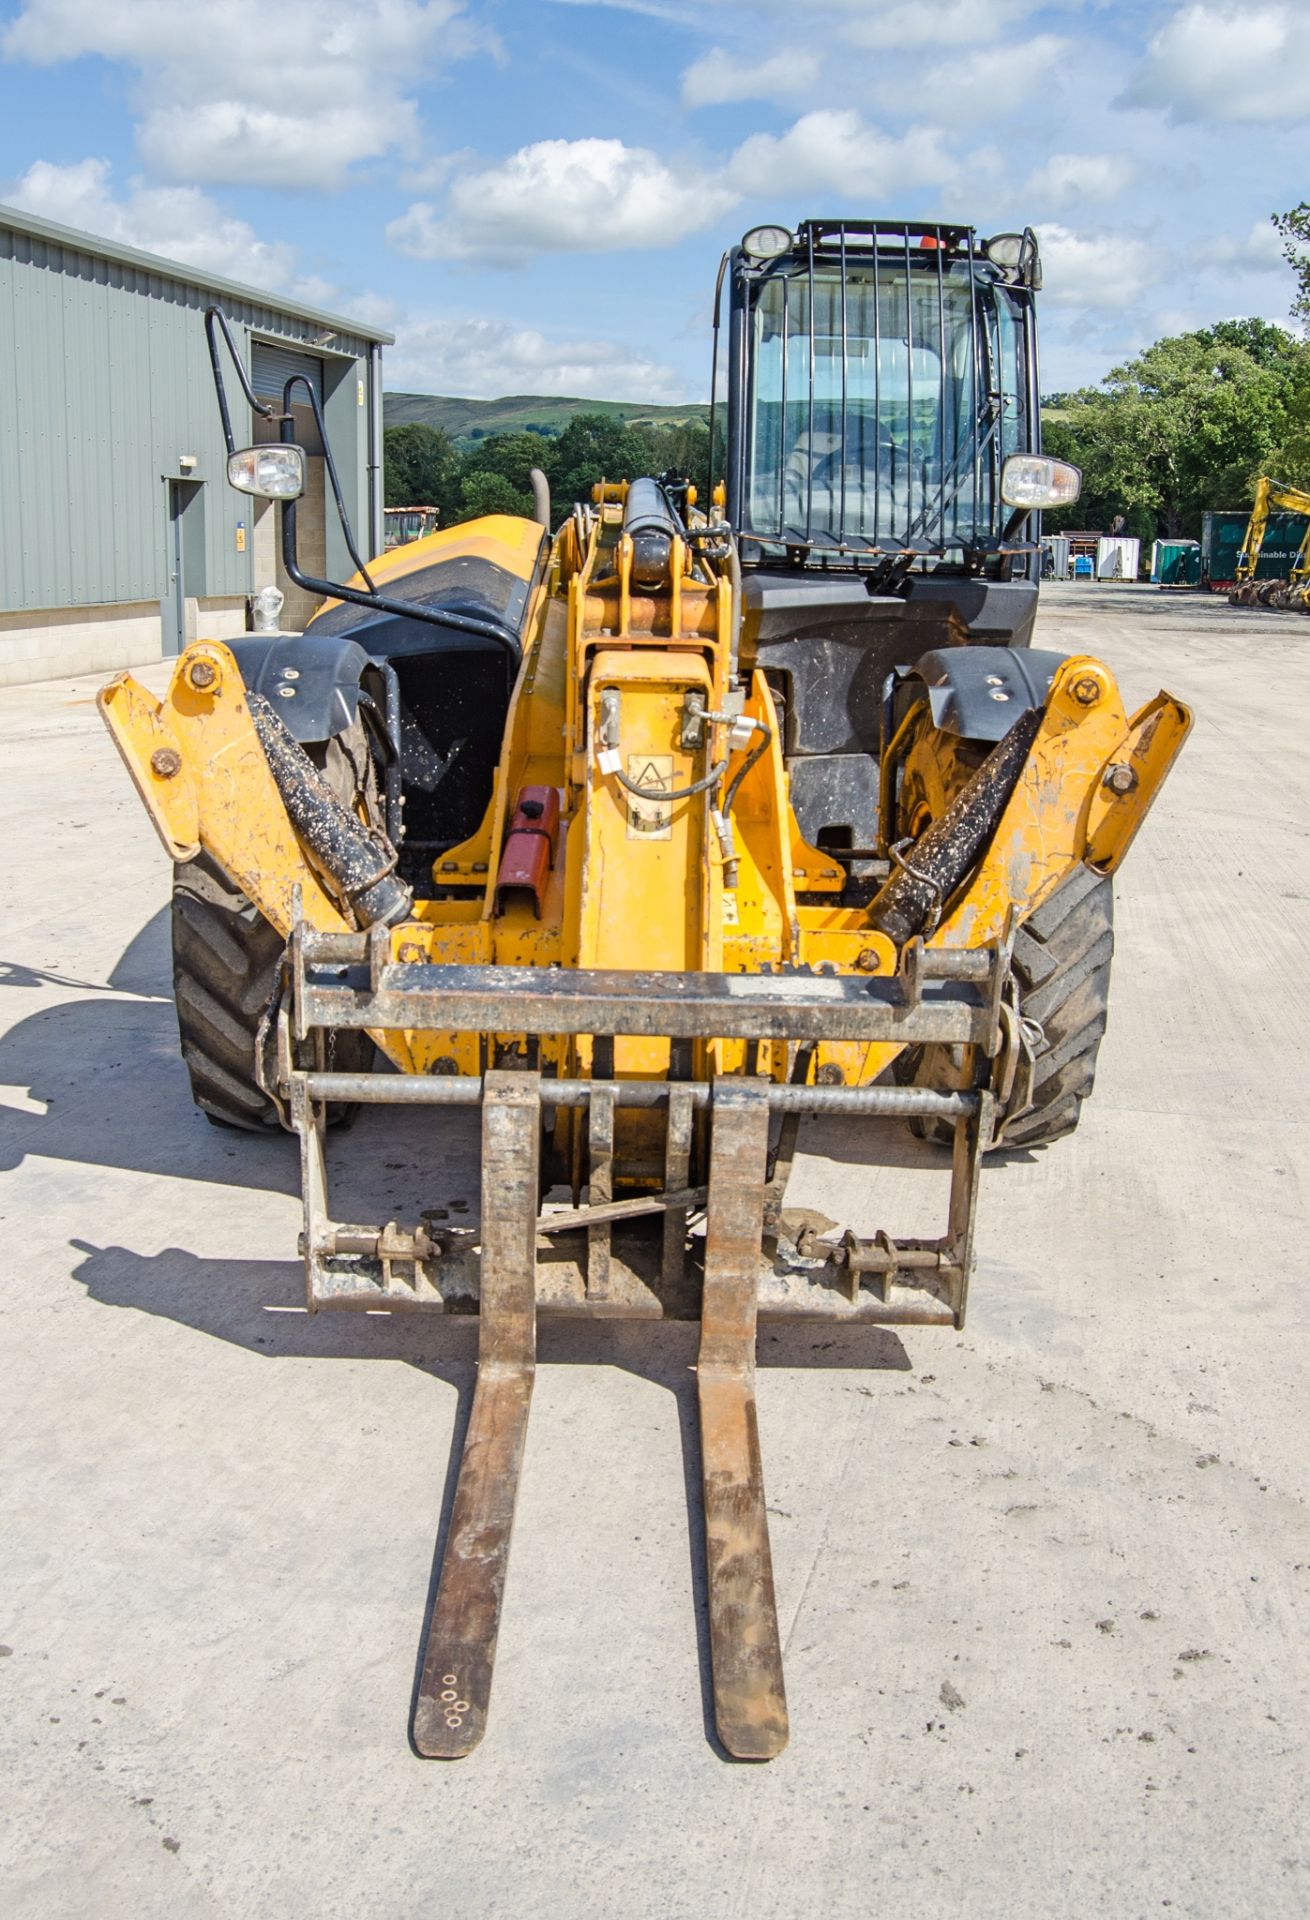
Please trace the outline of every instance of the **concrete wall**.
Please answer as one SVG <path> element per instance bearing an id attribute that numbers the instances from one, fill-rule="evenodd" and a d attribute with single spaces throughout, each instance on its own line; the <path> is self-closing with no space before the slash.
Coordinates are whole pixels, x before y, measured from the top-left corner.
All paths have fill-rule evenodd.
<path id="1" fill-rule="evenodd" d="M 159 601 L 28 611 L 18 614 L 0 612 L 0 685 L 12 685 L 91 672 L 113 672 L 125 667 L 157 661 L 162 655 L 162 627 Z M 187 601 L 187 638 L 208 637 L 227 640 L 246 631 L 246 600 L 244 596 Z"/>

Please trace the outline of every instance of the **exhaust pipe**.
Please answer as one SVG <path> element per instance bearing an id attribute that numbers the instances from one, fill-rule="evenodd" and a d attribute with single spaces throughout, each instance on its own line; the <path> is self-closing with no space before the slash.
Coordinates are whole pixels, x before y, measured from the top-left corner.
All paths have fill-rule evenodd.
<path id="1" fill-rule="evenodd" d="M 532 467 L 529 473 L 529 479 L 532 491 L 533 503 L 533 519 L 549 533 L 551 524 L 551 499 L 549 482 L 544 472 L 540 468 Z"/>

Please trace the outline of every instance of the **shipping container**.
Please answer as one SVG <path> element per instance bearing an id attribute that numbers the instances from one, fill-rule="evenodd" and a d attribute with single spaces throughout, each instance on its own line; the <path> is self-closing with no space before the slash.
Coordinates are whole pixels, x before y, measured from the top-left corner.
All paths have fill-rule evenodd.
<path id="1" fill-rule="evenodd" d="M 1201 583 L 1212 591 L 1227 592 L 1235 582 L 1238 557 L 1243 547 L 1250 516 L 1248 511 L 1211 510 L 1204 512 L 1201 543 Z M 1307 529 L 1307 516 L 1281 510 L 1270 513 L 1255 577 L 1260 580 L 1287 579 Z"/>
<path id="2" fill-rule="evenodd" d="M 1163 540 L 1155 542 L 1152 551 L 1151 582 L 1163 588 L 1197 588 L 1201 578 L 1201 548 L 1197 540 L 1184 540 Z"/>
<path id="3" fill-rule="evenodd" d="M 1140 542 L 1137 538 L 1118 535 L 1109 535 L 1098 538 L 1095 560 L 1095 575 L 1098 580 L 1135 581 L 1139 570 L 1140 554 Z"/>

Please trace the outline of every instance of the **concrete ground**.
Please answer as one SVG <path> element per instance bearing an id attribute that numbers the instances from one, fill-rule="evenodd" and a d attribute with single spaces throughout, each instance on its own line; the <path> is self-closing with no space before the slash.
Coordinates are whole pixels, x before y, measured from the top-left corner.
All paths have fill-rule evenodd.
<path id="1" fill-rule="evenodd" d="M 1122 875 L 1113 1012 L 1096 1096 L 1075 1138 L 987 1173 L 968 1331 L 764 1333 L 759 1409 L 793 1728 L 790 1749 L 767 1768 L 727 1763 L 708 1733 L 702 1567 L 696 1515 L 692 1328 L 544 1327 L 489 1736 L 463 1764 L 419 1762 L 405 1736 L 452 1436 L 471 1397 L 474 1325 L 301 1314 L 293 1145 L 215 1132 L 190 1106 L 168 998 L 167 868 L 81 681 L 0 692 L 6 898 L 0 1086 L 6 1279 L 0 1609 L 5 1910 L 12 1915 L 264 1920 L 295 1916 L 939 1916 L 1302 1916 L 1310 1907 L 1307 1775 L 1307 1126 L 1305 953 L 1310 942 L 1310 621 L 1143 589 L 1078 586 L 1047 592 L 1040 639 L 1104 655 L 1134 703 L 1164 685 L 1197 706 L 1197 729 Z M 938 1161 L 901 1130 L 811 1126 L 792 1196 L 860 1228 L 923 1231 L 943 1198 Z M 370 1114 L 349 1140 L 351 1187 L 411 1218 L 416 1167 L 428 1166 L 422 1205 L 449 1198 L 473 1165 L 467 1123 Z"/>

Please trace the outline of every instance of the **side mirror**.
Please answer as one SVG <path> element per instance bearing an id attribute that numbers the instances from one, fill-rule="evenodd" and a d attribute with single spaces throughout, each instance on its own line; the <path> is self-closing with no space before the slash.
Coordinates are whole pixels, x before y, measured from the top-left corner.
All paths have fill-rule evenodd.
<path id="1" fill-rule="evenodd" d="M 1008 233 L 998 234 L 984 244 L 983 251 L 986 257 L 1011 280 L 1035 292 L 1041 290 L 1043 282 L 1039 248 L 1037 238 L 1032 228 L 1028 227 L 1021 233 Z"/>
<path id="2" fill-rule="evenodd" d="M 1027 511 L 1075 504 L 1080 495 L 1082 474 L 1076 466 L 1044 456 L 1028 454 L 1014 454 L 1005 459 L 1001 475 L 1001 498 L 1007 506 Z"/>
<path id="3" fill-rule="evenodd" d="M 228 483 L 235 489 L 251 495 L 268 499 L 295 500 L 304 493 L 306 478 L 306 454 L 297 444 L 269 443 L 240 450 L 229 455 L 227 466 Z"/>

